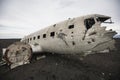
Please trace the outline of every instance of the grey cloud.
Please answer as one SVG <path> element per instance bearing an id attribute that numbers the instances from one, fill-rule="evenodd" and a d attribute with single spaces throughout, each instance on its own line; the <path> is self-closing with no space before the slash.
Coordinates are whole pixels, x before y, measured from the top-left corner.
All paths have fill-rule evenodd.
<path id="1" fill-rule="evenodd" d="M 0 15 L 2 15 L 4 10 L 4 4 L 7 2 L 4 0 L 0 0 Z"/>
<path id="2" fill-rule="evenodd" d="M 119 3 L 115 3 L 115 0 L 110 0 L 112 1 L 106 0 L 91 0 L 93 1 L 87 0 L 1 0 L 3 1 L 2 4 L 2 13 L 4 13 L 2 16 L 0 13 L 0 20 L 4 22 L 1 26 L 0 29 L 4 29 L 9 32 L 9 28 L 11 31 L 12 29 L 15 30 L 15 29 L 18 30 L 29 29 L 26 31 L 22 33 L 26 34 L 26 32 L 29 32 L 36 31 L 39 27 L 40 29 L 55 23 L 66 19 L 70 17 L 74 17 L 81 16 L 86 14 L 90 14 L 97 13 L 109 15 L 113 17 L 116 21 L 117 22 L 119 20 L 118 17 L 120 15 L 116 16 L 115 15 L 116 10 L 115 6 Z M 119 11 L 119 7 L 117 10 Z M 1 27 L 4 26 L 6 27 Z M 117 6 L 119 6 L 118 4 Z"/>
<path id="3" fill-rule="evenodd" d="M 75 2 L 75 0 L 60 0 L 59 3 L 62 9 L 63 8 L 68 7 L 74 4 Z"/>

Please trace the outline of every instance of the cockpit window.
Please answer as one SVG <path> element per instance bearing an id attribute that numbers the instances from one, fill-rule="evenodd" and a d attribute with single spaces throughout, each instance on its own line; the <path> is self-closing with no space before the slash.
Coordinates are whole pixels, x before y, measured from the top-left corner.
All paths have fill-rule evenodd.
<path id="1" fill-rule="evenodd" d="M 84 23 L 87 29 L 91 28 L 95 23 L 95 22 L 94 18 L 88 18 L 90 19 L 85 19 Z"/>

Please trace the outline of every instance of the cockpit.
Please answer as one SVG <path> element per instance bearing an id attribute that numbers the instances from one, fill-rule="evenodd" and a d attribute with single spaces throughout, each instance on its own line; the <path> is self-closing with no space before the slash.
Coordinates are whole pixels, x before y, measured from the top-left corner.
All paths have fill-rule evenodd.
<path id="1" fill-rule="evenodd" d="M 95 22 L 94 18 L 87 18 L 89 19 L 85 19 L 84 22 L 85 25 L 87 29 L 91 28 L 95 23 Z"/>
<path id="2" fill-rule="evenodd" d="M 90 18 L 90 16 L 84 20 L 84 25 L 85 25 L 87 30 L 91 28 L 95 23 L 100 23 L 98 24 L 105 23 L 109 23 L 109 24 L 113 23 L 111 19 L 111 17 L 102 15 L 92 15 Z"/>

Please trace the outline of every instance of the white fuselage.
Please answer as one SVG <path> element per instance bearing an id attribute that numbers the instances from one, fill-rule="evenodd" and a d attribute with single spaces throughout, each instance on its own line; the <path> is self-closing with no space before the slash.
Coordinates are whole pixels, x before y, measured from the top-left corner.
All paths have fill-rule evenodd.
<path id="1" fill-rule="evenodd" d="M 49 52 L 53 53 L 68 54 L 79 54 L 80 52 L 95 51 L 101 51 L 108 48 L 112 49 L 114 48 L 113 43 L 114 45 L 114 39 L 113 41 L 112 37 L 115 33 L 112 31 L 107 31 L 106 32 L 105 27 L 101 27 L 99 22 L 97 22 L 96 17 L 99 17 L 99 15 L 95 14 L 97 15 L 90 15 L 76 18 L 70 19 L 67 20 L 60 23 L 55 24 L 37 32 L 31 34 L 25 37 L 20 41 L 28 43 L 31 45 L 33 52 Z M 85 21 L 86 19 L 90 19 L 91 17 L 94 21 L 94 24 L 88 29 L 86 28 Z M 111 35 L 105 35 L 107 34 L 113 34 Z M 101 14 L 100 17 L 102 16 Z M 112 45 L 107 45 L 110 44 Z"/>

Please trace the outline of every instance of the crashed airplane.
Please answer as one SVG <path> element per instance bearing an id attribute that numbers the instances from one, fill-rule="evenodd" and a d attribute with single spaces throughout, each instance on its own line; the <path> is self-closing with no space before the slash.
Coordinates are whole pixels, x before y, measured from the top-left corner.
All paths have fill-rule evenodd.
<path id="1" fill-rule="evenodd" d="M 29 62 L 31 57 L 33 53 L 41 53 L 45 52 L 63 54 L 81 54 L 85 55 L 95 52 L 102 52 L 106 51 L 115 50 L 115 41 L 113 38 L 113 36 L 117 33 L 114 31 L 110 30 L 106 30 L 106 26 L 101 26 L 102 23 L 112 23 L 111 18 L 111 17 L 103 15 L 97 14 L 91 14 L 93 15 L 88 15 L 71 19 L 69 17 L 69 19 L 64 21 L 50 26 L 42 30 L 36 32 L 24 37 L 20 42 L 18 42 L 14 43 L 7 48 L 5 54 L 4 53 L 4 58 L 8 64 L 25 64 Z M 106 22 L 106 20 L 109 20 L 110 18 L 110 22 Z"/>

